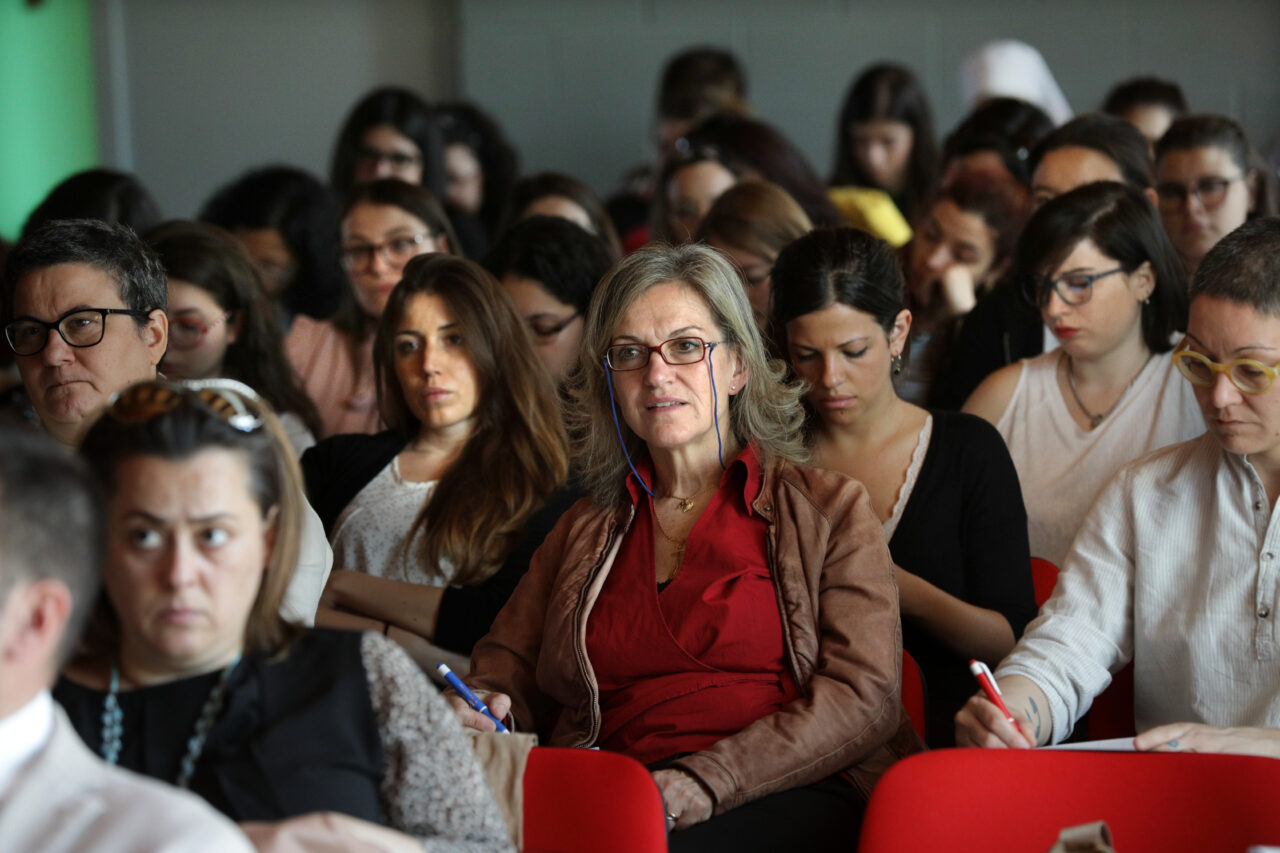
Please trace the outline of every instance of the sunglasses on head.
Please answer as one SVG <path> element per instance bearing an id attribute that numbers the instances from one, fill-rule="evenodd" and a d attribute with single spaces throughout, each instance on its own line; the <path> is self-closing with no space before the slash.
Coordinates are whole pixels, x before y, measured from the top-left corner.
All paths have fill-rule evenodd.
<path id="1" fill-rule="evenodd" d="M 261 397 L 247 385 L 231 379 L 176 380 L 150 380 L 131 385 L 110 397 L 107 410 L 116 420 L 127 423 L 141 423 L 173 411 L 185 403 L 195 403 L 206 409 L 230 427 L 240 432 L 251 433 L 261 428 L 265 424 L 260 412 Z"/>

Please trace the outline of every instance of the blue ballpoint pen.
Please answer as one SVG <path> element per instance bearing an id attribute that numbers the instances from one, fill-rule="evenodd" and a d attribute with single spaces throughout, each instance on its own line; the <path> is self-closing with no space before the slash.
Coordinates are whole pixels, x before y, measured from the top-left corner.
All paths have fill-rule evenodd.
<path id="1" fill-rule="evenodd" d="M 483 714 L 495 723 L 497 732 L 508 733 L 509 731 L 504 725 L 490 710 L 462 681 L 445 663 L 437 664 L 437 670 L 446 681 L 463 699 L 472 709 Z"/>

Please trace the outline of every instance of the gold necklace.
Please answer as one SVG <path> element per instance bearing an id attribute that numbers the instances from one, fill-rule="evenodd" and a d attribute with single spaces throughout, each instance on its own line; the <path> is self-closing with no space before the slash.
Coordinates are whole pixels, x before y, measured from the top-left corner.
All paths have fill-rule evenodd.
<path id="1" fill-rule="evenodd" d="M 671 494 L 664 497 L 675 499 L 677 502 L 677 508 L 682 512 L 687 513 L 693 510 L 696 505 L 696 499 L 710 490 L 716 485 L 712 483 L 692 495 L 685 497 Z"/>
<path id="2" fill-rule="evenodd" d="M 668 534 L 665 530 L 661 522 L 659 515 L 658 509 L 655 505 L 653 508 L 653 516 L 656 528 L 662 537 L 675 546 L 676 571 L 668 581 L 674 578 L 678 573 L 683 560 L 684 553 L 687 543 L 687 537 L 683 540 L 678 540 Z"/>

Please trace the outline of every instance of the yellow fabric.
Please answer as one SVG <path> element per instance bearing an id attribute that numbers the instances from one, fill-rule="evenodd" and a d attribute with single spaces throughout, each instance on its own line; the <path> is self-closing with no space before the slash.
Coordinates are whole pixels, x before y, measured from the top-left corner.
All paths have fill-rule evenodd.
<path id="1" fill-rule="evenodd" d="M 913 231 L 888 193 L 878 189 L 852 186 L 828 188 L 828 197 L 837 208 L 848 225 L 868 232 L 895 247 L 900 247 L 909 242 Z"/>

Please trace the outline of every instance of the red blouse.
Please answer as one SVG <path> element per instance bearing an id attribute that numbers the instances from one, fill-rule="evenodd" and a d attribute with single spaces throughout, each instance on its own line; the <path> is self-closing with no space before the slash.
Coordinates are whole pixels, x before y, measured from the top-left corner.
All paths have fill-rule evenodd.
<path id="1" fill-rule="evenodd" d="M 599 684 L 602 725 L 598 746 L 627 754 L 646 764 L 677 755 L 701 750 L 777 710 L 799 695 L 784 661 L 783 622 L 767 562 L 766 523 L 750 509 L 761 488 L 762 468 L 750 445 L 728 467 L 715 494 L 690 533 L 679 573 L 660 593 L 657 587 L 654 552 L 653 502 L 630 477 L 627 486 L 637 512 L 588 620 L 586 649 Z M 653 482 L 651 465 L 637 465 L 646 482 Z"/>

